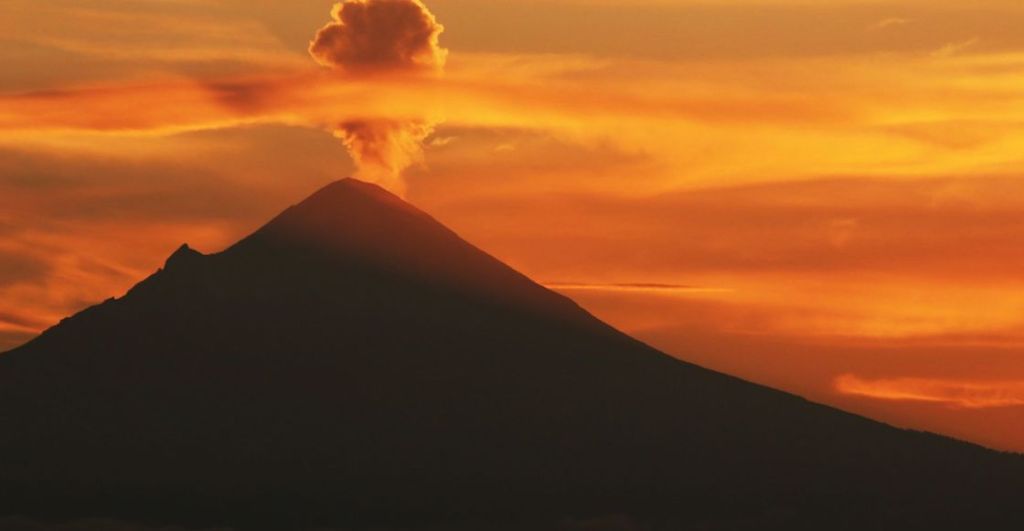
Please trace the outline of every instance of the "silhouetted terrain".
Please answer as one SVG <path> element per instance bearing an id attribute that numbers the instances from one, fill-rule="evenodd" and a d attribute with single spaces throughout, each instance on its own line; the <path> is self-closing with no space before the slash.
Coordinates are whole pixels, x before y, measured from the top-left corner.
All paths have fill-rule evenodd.
<path id="1" fill-rule="evenodd" d="M 55 520 L 95 517 L 194 527 L 432 529 L 816 529 L 820 530 L 1023 529 L 1024 459 L 927 434 L 896 429 L 675 360 L 607 327 L 562 296 L 548 291 L 466 243 L 426 215 L 375 186 L 348 179 L 328 186 L 226 251 L 208 257 L 183 246 L 163 268 L 122 297 L 87 310 L 0 359 L 0 513 Z"/>

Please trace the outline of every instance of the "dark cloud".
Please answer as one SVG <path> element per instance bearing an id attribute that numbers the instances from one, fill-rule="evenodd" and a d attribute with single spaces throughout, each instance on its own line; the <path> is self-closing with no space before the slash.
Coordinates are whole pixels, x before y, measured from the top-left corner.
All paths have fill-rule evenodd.
<path id="1" fill-rule="evenodd" d="M 183 134 L 170 138 L 133 142 L 131 148 L 158 152 L 145 159 L 70 150 L 0 148 L 0 236 L 18 233 L 29 227 L 48 230 L 63 225 L 115 220 L 134 223 L 187 224 L 213 222 L 252 228 L 277 212 L 284 200 L 299 200 L 311 189 L 337 178 L 337 167 L 353 168 L 333 139 L 317 131 L 299 127 L 261 126 Z M 177 147 L 180 143 L 186 146 L 203 146 L 202 152 Z M 303 157 L 284 157 L 281 153 L 302 153 Z"/>
<path id="2" fill-rule="evenodd" d="M 50 272 L 50 267 L 48 263 L 35 257 L 15 252 L 0 250 L 0 287 L 27 282 L 39 281 L 45 278 Z M 5 316 L 0 312 L 0 321 Z"/>
<path id="3" fill-rule="evenodd" d="M 29 329 L 40 329 L 51 323 L 37 318 L 33 316 L 15 312 L 5 311 L 0 308 L 0 323 L 4 323 L 18 327 Z"/>
<path id="4" fill-rule="evenodd" d="M 444 28 L 437 21 L 433 14 L 418 0 L 347 0 L 335 5 L 332 12 L 333 21 L 321 29 L 310 44 L 309 51 L 317 61 L 326 66 L 342 69 L 349 72 L 438 70 L 443 67 L 447 51 L 439 46 L 438 39 Z"/>

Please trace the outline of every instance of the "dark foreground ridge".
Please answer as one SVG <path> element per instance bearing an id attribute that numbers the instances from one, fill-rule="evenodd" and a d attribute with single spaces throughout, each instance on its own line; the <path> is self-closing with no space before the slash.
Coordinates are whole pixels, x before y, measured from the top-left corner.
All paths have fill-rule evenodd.
<path id="1" fill-rule="evenodd" d="M 899 430 L 672 359 L 600 323 L 567 299 L 545 289 L 473 247 L 425 214 L 374 185 L 348 180 L 330 185 L 221 254 L 203 255 L 184 245 L 159 271 L 122 297 L 82 312 L 0 359 L 0 515 L 0 523 L 44 519 L 43 530 L 72 519 L 99 518 L 199 528 L 276 529 L 603 529 L 814 530 L 1023 529 L 1024 459 L 928 434 Z"/>

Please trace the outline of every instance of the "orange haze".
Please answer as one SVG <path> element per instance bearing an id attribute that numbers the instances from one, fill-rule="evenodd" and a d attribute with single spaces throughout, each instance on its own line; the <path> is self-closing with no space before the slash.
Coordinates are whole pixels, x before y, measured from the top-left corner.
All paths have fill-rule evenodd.
<path id="1" fill-rule="evenodd" d="M 1016 0 L 727 0 L 640 0 L 626 4 L 597 0 L 443 0 L 399 2 L 416 15 L 394 34 L 415 36 L 410 49 L 360 49 L 331 16 L 333 1 L 252 0 L 131 2 L 10 0 L 0 5 L 0 62 L 0 350 L 17 345 L 70 313 L 118 294 L 149 274 L 184 240 L 203 251 L 217 251 L 319 186 L 375 161 L 403 178 L 384 180 L 474 242 L 625 330 L 682 358 L 903 426 L 939 431 L 1000 448 L 1024 451 L 1024 249 L 1019 245 L 1024 228 L 1024 5 Z M 325 23 L 333 40 L 314 43 L 319 64 L 308 51 Z"/>

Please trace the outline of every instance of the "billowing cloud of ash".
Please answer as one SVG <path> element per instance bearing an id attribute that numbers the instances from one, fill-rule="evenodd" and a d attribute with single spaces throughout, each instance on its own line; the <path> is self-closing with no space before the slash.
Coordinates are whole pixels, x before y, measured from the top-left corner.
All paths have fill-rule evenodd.
<path id="1" fill-rule="evenodd" d="M 320 64 L 350 76 L 361 77 L 393 73 L 421 75 L 439 74 L 443 69 L 447 52 L 439 43 L 439 37 L 444 29 L 421 0 L 346 0 L 335 5 L 332 11 L 333 21 L 319 30 L 309 48 L 310 53 Z M 402 191 L 401 173 L 409 167 L 423 161 L 423 140 L 433 131 L 433 124 L 427 119 L 400 120 L 369 117 L 338 124 L 335 133 L 343 141 L 359 167 L 360 177 Z"/>
<path id="2" fill-rule="evenodd" d="M 444 65 L 447 53 L 439 44 L 439 37 L 444 29 L 423 3 L 418 0 L 346 0 L 335 5 L 332 11 L 333 21 L 320 30 L 311 44 L 309 51 L 317 61 L 326 66 L 339 68 L 352 72 L 380 70 L 440 70 Z"/>

